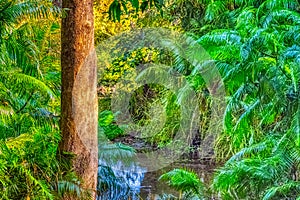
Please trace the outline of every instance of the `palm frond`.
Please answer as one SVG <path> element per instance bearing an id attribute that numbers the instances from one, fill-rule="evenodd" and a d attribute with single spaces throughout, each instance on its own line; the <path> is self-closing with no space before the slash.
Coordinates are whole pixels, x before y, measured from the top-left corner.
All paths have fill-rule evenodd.
<path id="1" fill-rule="evenodd" d="M 299 5 L 299 2 L 296 0 L 267 0 L 263 2 L 263 3 L 259 6 L 265 8 L 265 9 L 272 10 L 280 8 L 295 10 L 298 9 Z M 259 8 L 261 9 L 263 8 Z"/>
<path id="2" fill-rule="evenodd" d="M 256 16 L 257 8 L 250 6 L 242 10 L 242 12 L 238 15 L 236 25 L 236 29 L 242 29 L 246 30 L 250 32 L 251 30 L 252 29 L 257 26 L 258 21 Z"/>
<path id="3" fill-rule="evenodd" d="M 173 170 L 166 173 L 161 176 L 160 176 L 159 180 L 167 181 L 169 185 L 170 186 L 175 189 L 179 191 L 185 192 L 192 191 L 196 194 L 201 195 L 203 194 L 204 186 L 200 179 L 197 176 L 194 172 L 190 172 L 183 169 L 173 169 Z"/>
<path id="4" fill-rule="evenodd" d="M 266 191 L 265 195 L 263 196 L 263 200 L 269 200 L 273 198 L 274 197 L 279 197 L 281 196 L 283 198 L 294 198 L 299 197 L 300 189 L 300 182 L 298 181 L 291 181 L 287 183 L 285 183 L 283 184 L 278 186 L 272 187 Z"/>
<path id="5" fill-rule="evenodd" d="M 267 155 L 270 154 L 270 147 L 273 147 L 277 140 L 276 139 L 276 135 L 275 137 L 271 135 L 272 136 L 267 137 L 267 139 L 259 143 L 251 145 L 251 146 L 243 148 L 243 149 L 231 157 L 227 162 L 229 165 L 234 162 L 242 159 L 245 158 L 257 155 L 258 154 L 263 155 L 263 154 Z"/>
<path id="6" fill-rule="evenodd" d="M 19 72 L 12 73 L 12 71 L 8 72 L 1 72 L 0 75 L 0 80 L 4 82 L 8 85 L 9 85 L 13 83 L 21 87 L 25 85 L 29 88 L 25 88 L 28 90 L 38 91 L 39 92 L 50 97 L 53 97 L 53 93 L 51 89 L 47 86 L 46 87 L 45 83 L 33 77 L 22 73 L 17 73 Z"/>
<path id="7" fill-rule="evenodd" d="M 275 26 L 278 24 L 282 24 L 282 22 L 285 22 L 285 25 L 291 24 L 292 25 L 299 25 L 300 23 L 300 16 L 297 12 L 289 10 L 276 10 L 278 11 L 274 11 L 269 14 L 263 19 L 262 20 L 262 24 L 264 28 L 268 28 L 271 26 Z"/>
<path id="8" fill-rule="evenodd" d="M 207 21 L 211 21 L 215 19 L 219 16 L 226 11 L 226 0 L 225 2 L 220 0 L 216 0 L 218 1 L 213 1 L 208 5 L 205 13 L 205 17 L 204 17 Z"/>
<path id="9" fill-rule="evenodd" d="M 231 45 L 235 44 L 237 45 L 241 44 L 241 37 L 238 32 L 234 31 L 220 30 L 218 30 L 211 33 L 205 35 L 201 37 L 198 41 L 201 44 L 205 46 L 210 45 Z"/>

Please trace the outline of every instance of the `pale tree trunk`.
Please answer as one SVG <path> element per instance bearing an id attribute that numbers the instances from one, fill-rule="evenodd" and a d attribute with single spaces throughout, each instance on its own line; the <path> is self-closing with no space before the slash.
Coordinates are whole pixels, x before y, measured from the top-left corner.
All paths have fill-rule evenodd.
<path id="1" fill-rule="evenodd" d="M 95 194 L 97 179 L 98 164 L 97 123 L 98 114 L 97 95 L 96 89 L 97 83 L 96 57 L 94 51 L 94 27 L 93 4 L 93 0 L 62 0 L 62 7 L 67 9 L 67 14 L 62 20 L 62 52 L 61 56 L 62 74 L 61 114 L 61 124 L 62 140 L 59 146 L 61 152 L 70 152 L 75 154 L 73 161 L 73 166 L 74 170 L 83 181 L 83 188 L 92 190 Z"/>

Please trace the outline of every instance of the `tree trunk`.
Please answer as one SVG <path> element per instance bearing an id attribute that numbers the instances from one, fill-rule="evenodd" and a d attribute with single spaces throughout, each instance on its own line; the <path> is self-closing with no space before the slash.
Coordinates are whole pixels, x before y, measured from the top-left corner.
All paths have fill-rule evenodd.
<path id="1" fill-rule="evenodd" d="M 94 50 L 94 27 L 93 4 L 93 0 L 63 0 L 62 7 L 67 9 L 67 15 L 62 20 L 62 52 L 61 56 L 62 74 L 61 115 L 61 124 L 62 140 L 59 146 L 61 152 L 70 152 L 76 154 L 72 162 L 74 170 L 83 181 L 83 187 L 92 190 L 94 197 L 96 188 L 98 165 L 97 123 L 98 119 L 97 90 L 97 77 L 96 58 Z"/>

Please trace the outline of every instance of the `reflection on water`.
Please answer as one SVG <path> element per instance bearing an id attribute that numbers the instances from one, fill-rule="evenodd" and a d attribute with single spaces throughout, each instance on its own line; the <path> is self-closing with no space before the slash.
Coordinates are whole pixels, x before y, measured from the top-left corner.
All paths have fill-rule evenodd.
<path id="1" fill-rule="evenodd" d="M 214 165 L 210 163 L 203 163 L 203 161 L 195 160 L 178 161 L 167 167 L 153 172 L 147 172 L 147 169 L 140 167 L 136 162 L 132 162 L 126 164 L 119 160 L 113 164 L 110 163 L 110 167 L 107 166 L 105 162 L 100 160 L 99 163 L 99 183 L 98 188 L 105 188 L 98 197 L 98 200 L 157 200 L 161 195 L 166 194 L 173 194 L 174 196 L 178 196 L 178 193 L 170 188 L 163 182 L 158 181 L 158 179 L 162 174 L 171 170 L 175 168 L 187 168 L 195 171 L 204 182 L 208 183 L 212 173 L 213 173 Z"/>
<path id="2" fill-rule="evenodd" d="M 159 200 L 163 194 L 171 194 L 178 197 L 178 193 L 170 188 L 166 184 L 165 182 L 158 181 L 159 177 L 163 174 L 175 168 L 180 168 L 192 170 L 197 173 L 200 178 L 207 184 L 209 184 L 210 179 L 214 169 L 215 169 L 215 164 L 211 162 L 211 158 L 203 159 L 205 158 L 195 154 L 190 154 L 182 155 L 181 159 L 164 168 L 154 171 L 148 172 L 146 167 L 141 167 L 137 161 L 136 163 L 136 148 L 122 144 L 120 141 L 116 143 L 110 143 L 106 142 L 102 139 L 99 143 L 99 156 L 98 179 L 98 186 L 97 184 L 98 195 L 97 200 Z M 131 145 L 135 147 L 138 145 Z M 145 144 L 140 146 L 146 146 Z"/>
<path id="3" fill-rule="evenodd" d="M 109 166 L 103 161 L 99 161 L 99 167 L 98 172 L 99 174 L 98 179 L 99 185 L 98 183 L 98 188 L 105 188 L 98 197 L 97 200 L 126 200 L 128 199 L 133 200 L 137 200 L 141 199 L 140 194 L 141 185 L 144 178 L 145 172 L 146 174 L 146 169 L 139 166 L 132 162 L 130 164 L 126 164 L 121 161 L 117 161 L 114 166 Z"/>

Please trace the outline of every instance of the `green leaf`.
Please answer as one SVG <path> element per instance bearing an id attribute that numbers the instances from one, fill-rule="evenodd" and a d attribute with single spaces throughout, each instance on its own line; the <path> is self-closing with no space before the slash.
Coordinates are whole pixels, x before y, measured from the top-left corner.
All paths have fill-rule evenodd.
<path id="1" fill-rule="evenodd" d="M 149 2 L 147 1 L 143 1 L 141 5 L 141 9 L 143 13 L 147 8 L 149 4 Z"/>
<path id="2" fill-rule="evenodd" d="M 139 0 L 131 0 L 132 5 L 136 10 L 137 13 L 139 9 Z"/>

